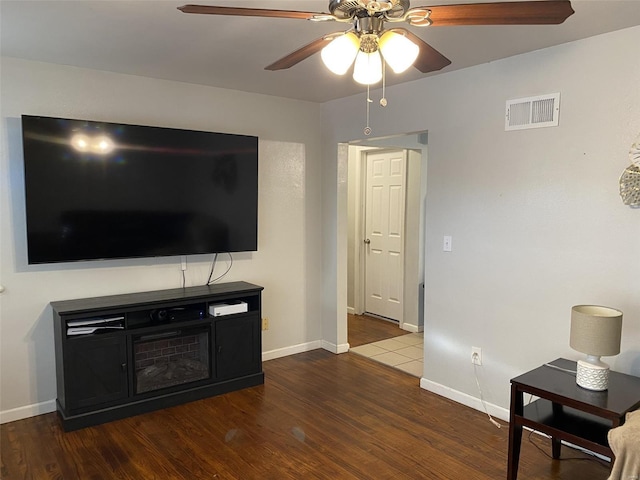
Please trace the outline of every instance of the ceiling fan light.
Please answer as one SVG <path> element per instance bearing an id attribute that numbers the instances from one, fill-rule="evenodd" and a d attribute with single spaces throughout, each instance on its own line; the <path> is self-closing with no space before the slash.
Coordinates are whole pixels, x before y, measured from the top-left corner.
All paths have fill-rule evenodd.
<path id="1" fill-rule="evenodd" d="M 321 50 L 321 57 L 326 67 L 332 72 L 338 75 L 344 75 L 352 64 L 359 50 L 359 39 L 356 34 L 349 32 L 334 39 Z"/>
<path id="2" fill-rule="evenodd" d="M 379 47 L 385 60 L 395 73 L 401 73 L 408 69 L 415 61 L 419 53 L 419 47 L 405 36 L 392 31 L 387 31 L 381 37 L 379 43 Z"/>
<path id="3" fill-rule="evenodd" d="M 382 78 L 382 60 L 379 52 L 377 51 L 370 53 L 359 51 L 356 57 L 354 68 L 353 79 L 357 82 L 366 85 L 370 85 L 379 82 Z"/>
<path id="4" fill-rule="evenodd" d="M 70 142 L 73 148 L 81 152 L 89 151 L 90 147 L 90 140 L 88 136 L 79 132 L 72 137 Z"/>

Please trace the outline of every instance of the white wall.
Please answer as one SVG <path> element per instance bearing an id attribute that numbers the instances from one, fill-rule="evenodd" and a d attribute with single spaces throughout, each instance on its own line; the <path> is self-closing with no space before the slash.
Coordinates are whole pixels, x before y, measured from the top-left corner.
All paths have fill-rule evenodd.
<path id="1" fill-rule="evenodd" d="M 480 373 L 485 398 L 503 413 L 509 406 L 509 379 L 556 357 L 576 359 L 581 355 L 568 347 L 570 306 L 587 302 L 611 306 L 624 311 L 622 353 L 607 360 L 615 370 L 640 375 L 640 212 L 623 205 L 618 193 L 618 179 L 629 162 L 628 150 L 640 131 L 640 64 L 636 61 L 640 26 L 386 89 L 389 106 L 371 109 L 372 136 L 429 130 L 426 243 L 425 360 L 422 386 L 472 404 L 478 395 L 470 359 L 471 346 L 482 347 L 484 364 Z M 347 157 L 336 144 L 362 138 L 363 126 L 352 113 L 365 109 L 365 95 L 323 104 L 324 204 L 326 272 L 324 292 L 334 300 L 325 299 L 324 334 L 340 344 L 346 337 L 344 243 L 346 210 L 342 208 L 346 194 L 343 170 Z M 505 100 L 561 91 L 560 127 L 504 132 Z M 442 235 L 453 235 L 453 252 L 442 252 Z"/>
<path id="2" fill-rule="evenodd" d="M 0 296 L 0 359 L 1 369 L 0 419 L 6 421 L 53 410 L 56 395 L 52 319 L 48 302 L 57 300 L 180 287 L 181 275 L 178 257 L 168 258 L 30 266 L 26 264 L 26 240 L 20 114 L 53 116 L 255 135 L 259 136 L 259 249 L 257 253 L 234 254 L 234 266 L 224 281 L 243 280 L 264 285 L 263 314 L 270 319 L 270 329 L 262 333 L 265 359 L 317 347 L 321 344 L 320 298 L 317 293 L 321 287 L 320 223 L 314 219 L 320 218 L 319 150 L 320 108 L 317 104 L 180 83 L 2 58 L 1 83 L 2 145 L 0 185 L 1 247 L 0 283 L 7 289 Z M 210 256 L 188 257 L 187 285 L 204 284 L 207 278 Z"/>

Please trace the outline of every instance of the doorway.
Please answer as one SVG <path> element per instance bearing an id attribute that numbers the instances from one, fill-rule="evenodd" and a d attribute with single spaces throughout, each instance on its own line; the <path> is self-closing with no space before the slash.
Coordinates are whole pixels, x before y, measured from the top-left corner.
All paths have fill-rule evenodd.
<path id="1" fill-rule="evenodd" d="M 423 288 L 424 280 L 424 241 L 426 182 L 427 140 L 426 131 L 389 137 L 352 142 L 348 146 L 348 175 L 347 186 L 348 204 L 347 297 L 348 313 L 358 315 L 369 312 L 384 318 L 396 320 L 400 329 L 409 332 L 422 332 L 424 327 Z M 377 296 L 382 300 L 386 296 L 382 293 L 387 287 L 386 303 L 397 303 L 400 308 L 394 312 L 370 306 L 371 290 L 367 288 L 367 270 L 371 270 L 366 257 L 371 254 L 373 240 L 366 226 L 367 220 L 366 207 L 367 201 L 367 159 L 378 159 L 387 156 L 397 155 L 400 151 L 404 157 L 405 200 L 384 201 L 385 205 L 391 208 L 396 219 L 400 216 L 398 201 L 403 206 L 404 224 L 396 240 L 402 244 L 392 254 L 397 263 L 389 262 L 374 266 L 381 269 L 375 274 L 384 279 L 392 273 L 399 272 L 398 278 L 384 286 L 380 281 Z M 398 195 L 401 187 L 393 187 Z M 399 160 L 394 167 L 399 171 Z"/>

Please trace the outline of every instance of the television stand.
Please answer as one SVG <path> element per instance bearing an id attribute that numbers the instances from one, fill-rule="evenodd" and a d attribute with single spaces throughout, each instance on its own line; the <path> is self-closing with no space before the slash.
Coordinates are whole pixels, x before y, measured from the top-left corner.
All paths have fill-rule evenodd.
<path id="1" fill-rule="evenodd" d="M 52 302 L 54 325 L 57 391 L 57 409 L 65 432 L 265 383 L 261 358 L 261 294 L 263 287 L 244 282 L 231 283 Z M 232 312 L 218 316 L 209 315 L 210 307 L 212 312 Z M 232 304 L 233 308 L 218 307 Z"/>

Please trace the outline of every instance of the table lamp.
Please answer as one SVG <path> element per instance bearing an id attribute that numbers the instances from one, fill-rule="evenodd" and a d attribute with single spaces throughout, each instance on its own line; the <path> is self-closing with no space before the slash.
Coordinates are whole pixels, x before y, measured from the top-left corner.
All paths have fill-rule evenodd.
<path id="1" fill-rule="evenodd" d="M 600 356 L 612 356 L 620 353 L 622 322 L 623 312 L 612 308 L 593 305 L 578 305 L 572 307 L 571 318 L 570 345 L 574 350 L 587 354 L 586 360 L 578 360 L 577 365 L 577 373 L 576 380 L 578 385 L 586 389 L 597 391 L 608 390 L 609 366 L 600 360 Z"/>

